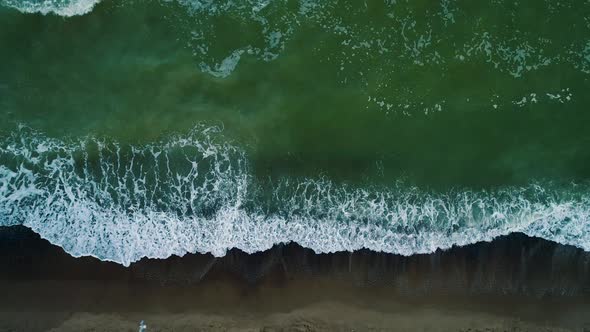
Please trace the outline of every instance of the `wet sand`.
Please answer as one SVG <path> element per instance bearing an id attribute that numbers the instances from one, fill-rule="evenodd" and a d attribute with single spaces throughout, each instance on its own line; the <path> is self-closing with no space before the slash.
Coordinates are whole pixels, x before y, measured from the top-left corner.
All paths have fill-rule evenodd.
<path id="1" fill-rule="evenodd" d="M 137 331 L 140 321 L 144 320 L 149 331 L 494 331 L 590 331 L 590 254 L 578 249 L 516 234 L 485 243 L 428 254 L 406 257 L 363 250 L 354 253 L 316 254 L 295 244 L 281 245 L 262 253 L 250 255 L 234 249 L 222 258 L 198 254 L 159 260 L 144 259 L 127 268 L 92 258 L 73 258 L 24 227 L 0 228 L 0 331 Z"/>

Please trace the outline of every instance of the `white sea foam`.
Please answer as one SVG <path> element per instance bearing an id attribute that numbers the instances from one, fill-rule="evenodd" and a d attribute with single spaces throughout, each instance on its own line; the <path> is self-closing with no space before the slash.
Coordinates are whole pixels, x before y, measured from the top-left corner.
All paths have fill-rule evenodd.
<path id="1" fill-rule="evenodd" d="M 222 142 L 218 129 L 199 127 L 189 134 L 142 146 L 129 146 L 94 138 L 66 142 L 47 138 L 25 129 L 4 140 L 0 146 L 0 224 L 5 225 L 25 225 L 76 257 L 88 255 L 127 265 L 144 257 L 161 258 L 193 252 L 210 253 L 221 257 L 229 248 L 238 248 L 250 253 L 265 250 L 278 243 L 296 242 L 317 252 L 331 252 L 364 248 L 406 255 L 431 252 L 437 249 L 489 240 L 501 235 L 518 232 L 576 246 L 590 252 L 590 196 L 585 186 L 560 187 L 533 185 L 522 188 L 507 188 L 494 191 L 453 191 L 445 193 L 430 193 L 397 184 L 387 189 L 346 187 L 321 178 L 286 180 L 262 190 L 250 174 L 246 155 L 239 148 Z"/>
<path id="2" fill-rule="evenodd" d="M 215 64 L 213 67 L 205 63 L 201 63 L 200 66 L 201 71 L 208 73 L 214 77 L 223 78 L 227 77 L 234 71 L 240 60 L 242 55 L 246 51 L 242 50 L 236 50 L 218 64 Z"/>
<path id="3" fill-rule="evenodd" d="M 1 0 L 0 4 L 14 8 L 24 13 L 39 13 L 44 15 L 51 14 L 68 17 L 87 14 L 87 13 L 91 12 L 94 7 L 101 0 Z"/>

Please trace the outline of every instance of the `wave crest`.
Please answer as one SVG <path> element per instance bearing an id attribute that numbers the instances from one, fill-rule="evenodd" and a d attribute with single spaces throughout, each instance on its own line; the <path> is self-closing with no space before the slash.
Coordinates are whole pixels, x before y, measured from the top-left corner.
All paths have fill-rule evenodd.
<path id="1" fill-rule="evenodd" d="M 317 252 L 351 251 L 363 248 L 406 255 L 431 252 L 437 249 L 491 240 L 498 236 L 519 232 L 590 250 L 590 197 L 587 185 L 560 187 L 535 184 L 520 188 L 513 187 L 489 191 L 451 191 L 444 193 L 431 193 L 397 184 L 388 189 L 360 188 L 337 184 L 324 178 L 283 180 L 269 187 L 257 183 L 249 169 L 246 152 L 224 141 L 219 129 L 200 126 L 188 134 L 145 145 L 128 145 L 104 139 L 88 137 L 75 141 L 51 139 L 25 128 L 0 141 L 0 226 L 25 225 L 74 256 L 91 256 L 128 265 L 144 257 L 161 258 L 193 252 L 210 253 L 221 257 L 228 249 L 237 248 L 249 253 L 265 250 L 278 243 L 296 242 Z"/>

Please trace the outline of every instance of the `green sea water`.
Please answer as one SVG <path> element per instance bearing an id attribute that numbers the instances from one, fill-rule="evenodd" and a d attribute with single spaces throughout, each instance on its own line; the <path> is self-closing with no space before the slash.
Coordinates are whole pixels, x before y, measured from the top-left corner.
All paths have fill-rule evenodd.
<path id="1" fill-rule="evenodd" d="M 48 185 L 56 174 L 83 174 L 81 170 L 50 172 L 48 167 L 72 141 L 88 139 L 104 140 L 129 151 L 115 157 L 102 157 L 99 146 L 73 153 L 74 165 L 84 159 L 94 160 L 97 179 L 108 173 L 97 171 L 106 163 L 131 165 L 135 151 L 205 128 L 216 127 L 215 144 L 227 144 L 240 151 L 238 158 L 248 165 L 245 173 L 257 188 L 256 198 L 242 205 L 264 205 L 265 217 L 280 214 L 282 204 L 296 198 L 301 183 L 315 179 L 347 196 L 354 190 L 370 192 L 356 199 L 369 207 L 374 187 L 384 190 L 418 191 L 447 197 L 475 191 L 476 201 L 496 201 L 469 213 L 471 220 L 499 211 L 494 205 L 504 203 L 497 192 L 526 190 L 538 182 L 551 193 L 532 200 L 532 210 L 572 203 L 579 219 L 567 215 L 564 220 L 578 220 L 576 237 L 590 229 L 585 185 L 590 175 L 590 0 L 485 0 L 158 0 L 101 0 L 0 0 L 0 132 L 3 138 L 3 166 L 14 173 L 22 166 L 43 177 L 34 188 L 67 187 L 64 183 Z M 26 177 L 14 179 L 4 174 L 4 211 L 37 204 L 13 198 Z M 53 148 L 58 149 L 43 158 L 45 170 L 33 158 Z M 37 146 L 34 152 L 14 152 L 19 141 L 22 146 Z M 4 212 L 5 219 L 28 222 L 12 212 Z M 88 193 L 83 190 L 67 196 L 71 203 Z M 206 209 L 216 212 L 226 202 L 220 199 Z M 40 215 L 43 225 L 52 224 L 46 208 Z M 424 210 L 426 198 L 411 200 Z M 276 193 L 290 181 L 299 185 Z M 345 214 L 331 219 L 351 223 Z M 179 161 L 170 174 L 184 171 Z M 111 198 L 125 196 L 111 187 Z M 156 187 L 156 176 L 143 181 Z M 227 191 L 228 199 L 237 195 L 238 189 Z M 372 222 L 366 216 L 357 218 L 364 224 Z M 147 203 L 134 203 L 136 209 L 144 209 Z M 585 240 L 567 242 L 585 247 Z M 134 185 L 126 184 L 119 190 L 132 190 Z M 330 213 L 316 213 L 317 221 Z M 41 141 L 54 142 L 39 149 Z M 99 254 L 89 249 L 78 254 Z M 234 158 L 227 167 L 237 167 Z"/>

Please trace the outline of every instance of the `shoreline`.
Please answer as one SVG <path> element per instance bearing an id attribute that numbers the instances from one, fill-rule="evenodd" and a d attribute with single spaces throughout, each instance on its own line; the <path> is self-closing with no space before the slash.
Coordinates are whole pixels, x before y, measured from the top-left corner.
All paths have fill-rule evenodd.
<path id="1" fill-rule="evenodd" d="M 408 257 L 362 250 L 351 253 L 318 254 L 294 244 L 278 245 L 267 251 L 250 255 L 234 249 L 219 259 L 211 255 L 193 254 L 165 259 L 143 259 L 127 268 L 113 262 L 103 262 L 91 257 L 73 258 L 26 228 L 18 226 L 0 229 L 0 263 L 4 268 L 0 272 L 0 292 L 4 295 L 0 305 L 0 330 L 26 331 L 70 331 L 99 330 L 118 331 L 137 330 L 139 321 L 145 320 L 149 331 L 188 330 L 230 330 L 258 331 L 293 330 L 357 330 L 475 331 L 487 328 L 493 331 L 515 330 L 526 331 L 582 331 L 590 325 L 590 252 L 519 234 L 513 234 L 490 242 Z M 36 317 L 35 323 L 26 317 Z"/>

